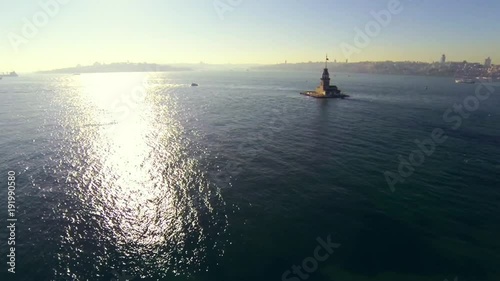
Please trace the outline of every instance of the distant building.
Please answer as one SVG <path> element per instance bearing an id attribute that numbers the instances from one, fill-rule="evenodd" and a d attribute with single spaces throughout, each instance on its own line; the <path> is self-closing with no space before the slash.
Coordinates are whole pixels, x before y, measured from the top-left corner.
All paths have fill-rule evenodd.
<path id="1" fill-rule="evenodd" d="M 441 62 L 440 60 L 441 64 L 445 64 L 446 62 L 446 56 L 444 53 L 441 58 Z"/>
<path id="2" fill-rule="evenodd" d="M 484 66 L 487 68 L 491 67 L 492 61 L 490 57 L 489 57 L 486 59 L 485 60 Z"/>

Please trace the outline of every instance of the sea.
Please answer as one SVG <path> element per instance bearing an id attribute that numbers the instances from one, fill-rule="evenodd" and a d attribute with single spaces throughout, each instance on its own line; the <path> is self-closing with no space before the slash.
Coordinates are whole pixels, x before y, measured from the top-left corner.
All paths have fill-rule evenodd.
<path id="1" fill-rule="evenodd" d="M 28 74 L 0 79 L 0 230 L 0 281 L 32 280 L 93 280 L 292 281 L 310 280 L 369 281 L 448 281 L 500 280 L 500 84 L 484 81 L 473 84 L 455 84 L 454 78 L 363 74 L 331 73 L 332 82 L 351 97 L 344 99 L 316 99 L 298 94 L 318 86 L 321 73 L 242 70 L 151 73 L 104 73 L 73 75 Z"/>

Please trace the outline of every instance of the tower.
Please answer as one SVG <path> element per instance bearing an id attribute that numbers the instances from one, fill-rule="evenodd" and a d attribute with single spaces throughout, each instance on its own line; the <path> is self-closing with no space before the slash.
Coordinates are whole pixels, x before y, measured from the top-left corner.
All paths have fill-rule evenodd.
<path id="1" fill-rule="evenodd" d="M 492 61 L 490 57 L 488 57 L 485 61 L 484 66 L 487 68 L 491 67 L 491 65 Z"/>
<path id="2" fill-rule="evenodd" d="M 445 64 L 446 60 L 446 56 L 444 53 L 441 58 L 441 64 Z"/>
<path id="3" fill-rule="evenodd" d="M 325 65 L 325 66 L 321 79 L 321 85 L 322 89 L 326 92 L 330 87 L 330 79 L 328 70 L 327 65 L 328 59 L 329 61 L 328 56 L 326 56 Z"/>

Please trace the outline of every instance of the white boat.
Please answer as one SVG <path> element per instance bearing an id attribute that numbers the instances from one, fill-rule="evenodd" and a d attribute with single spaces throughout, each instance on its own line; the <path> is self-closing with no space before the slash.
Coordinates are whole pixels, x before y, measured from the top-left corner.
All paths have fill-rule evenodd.
<path id="1" fill-rule="evenodd" d="M 456 80 L 455 78 L 455 83 L 462 84 L 474 84 L 475 82 L 475 80 L 471 78 L 457 78 Z"/>

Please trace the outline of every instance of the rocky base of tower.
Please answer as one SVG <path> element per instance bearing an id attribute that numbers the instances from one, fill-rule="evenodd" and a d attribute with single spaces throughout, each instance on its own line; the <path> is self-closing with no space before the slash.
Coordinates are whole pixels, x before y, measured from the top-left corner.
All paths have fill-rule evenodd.
<path id="1" fill-rule="evenodd" d="M 304 92 L 300 92 L 300 94 L 316 98 L 345 98 L 350 96 L 345 94 L 339 93 L 328 93 L 330 94 L 319 93 L 315 91 L 306 91 Z"/>

